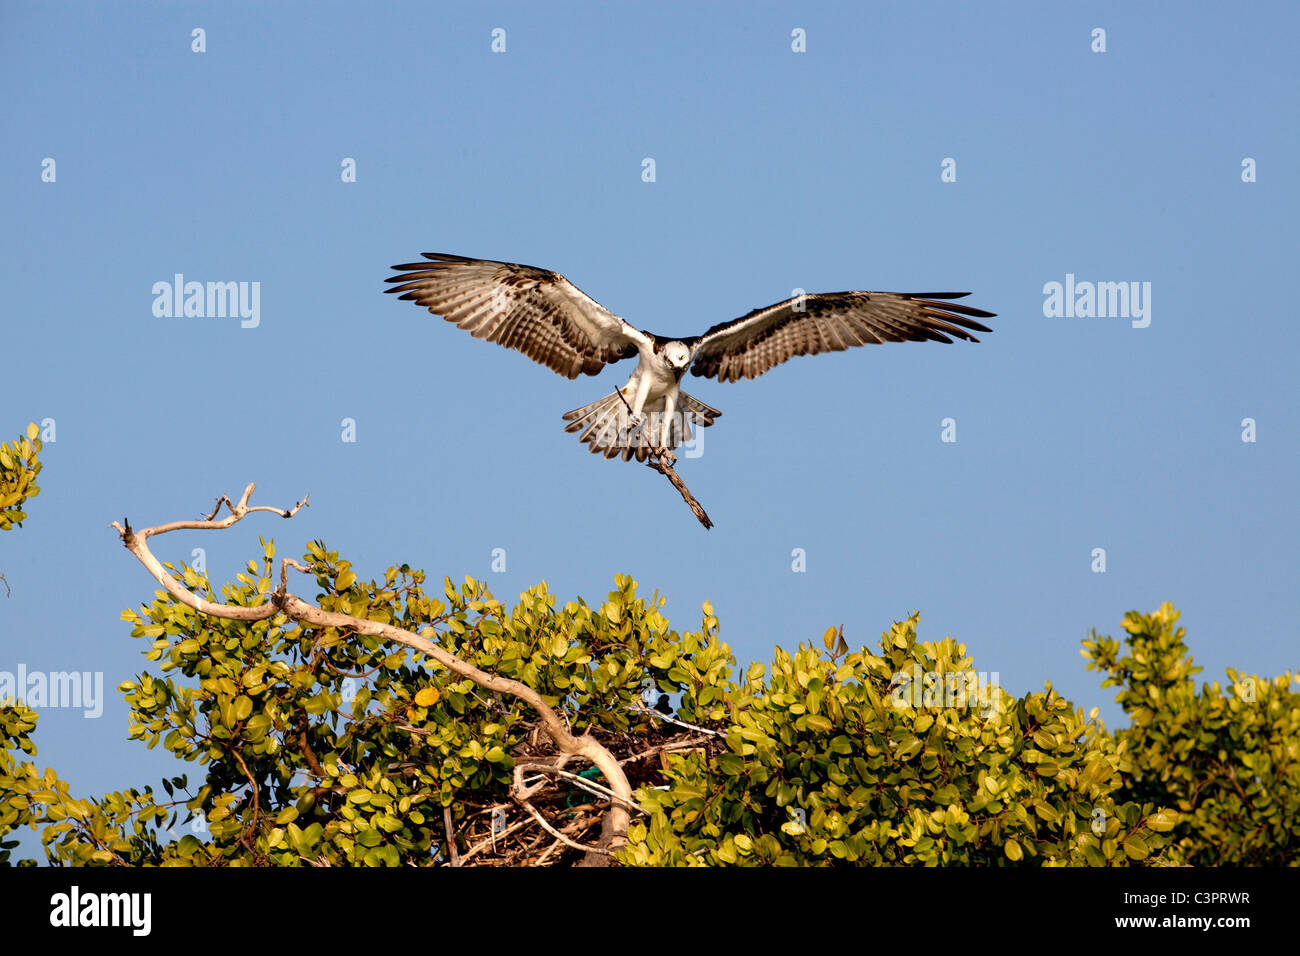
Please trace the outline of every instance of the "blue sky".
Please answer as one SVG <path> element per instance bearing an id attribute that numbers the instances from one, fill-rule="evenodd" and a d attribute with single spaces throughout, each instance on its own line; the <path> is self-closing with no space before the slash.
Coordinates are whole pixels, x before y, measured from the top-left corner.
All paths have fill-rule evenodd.
<path id="1" fill-rule="evenodd" d="M 1293 4 L 517 4 L 13 4 L 0 11 L 0 258 L 6 300 L 0 438 L 50 419 L 57 429 L 26 527 L 0 537 L 0 565 L 14 593 L 0 600 L 0 670 L 103 672 L 104 715 L 47 709 L 37 733 L 41 755 L 85 794 L 155 781 L 175 763 L 126 740 L 126 710 L 114 688 L 145 666 L 119 612 L 150 600 L 156 586 L 108 526 L 127 515 L 136 527 L 195 515 L 255 479 L 257 503 L 287 506 L 309 491 L 312 505 L 291 522 L 255 515 L 229 532 L 165 536 L 156 550 L 177 563 L 203 546 L 212 579 L 227 581 L 270 535 L 285 555 L 320 537 L 369 576 L 406 561 L 438 577 L 482 576 L 503 601 L 544 579 L 560 598 L 600 602 L 620 571 L 665 594 L 674 626 L 694 629 L 707 598 L 740 660 L 764 659 L 839 624 L 858 646 L 918 608 L 923 639 L 952 636 L 1016 695 L 1052 684 L 1116 725 L 1121 713 L 1078 655 L 1090 627 L 1118 637 L 1124 612 L 1174 602 L 1206 680 L 1230 666 L 1271 676 L 1297 667 L 1298 330 L 1289 292 L 1297 247 L 1297 7 Z M 971 290 L 969 303 L 999 313 L 981 344 L 898 344 L 793 360 L 756 380 L 726 385 L 691 377 L 686 388 L 725 413 L 680 472 L 717 524 L 705 533 L 661 475 L 588 454 L 559 418 L 625 382 L 630 362 L 572 382 L 381 292 L 391 266 L 429 250 L 551 267 L 640 328 L 685 336 L 803 290 Z M 152 287 L 180 273 L 188 280 L 260 283 L 260 319 L 156 317 Z M 1067 279 L 1148 287 L 1151 319 L 1046 316 L 1044 286 Z M 341 441 L 343 419 L 356 420 L 356 442 Z M 495 548 L 505 548 L 507 571 L 491 572 Z M 193 29 L 205 30 L 206 53 L 191 51 Z"/>

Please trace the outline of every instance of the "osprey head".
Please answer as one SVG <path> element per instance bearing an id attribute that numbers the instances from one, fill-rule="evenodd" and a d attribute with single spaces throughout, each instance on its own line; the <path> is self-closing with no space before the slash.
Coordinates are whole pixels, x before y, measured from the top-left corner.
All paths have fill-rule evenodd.
<path id="1" fill-rule="evenodd" d="M 690 350 L 685 344 L 679 341 L 673 341 L 664 346 L 663 353 L 664 358 L 672 369 L 684 370 L 690 362 Z"/>

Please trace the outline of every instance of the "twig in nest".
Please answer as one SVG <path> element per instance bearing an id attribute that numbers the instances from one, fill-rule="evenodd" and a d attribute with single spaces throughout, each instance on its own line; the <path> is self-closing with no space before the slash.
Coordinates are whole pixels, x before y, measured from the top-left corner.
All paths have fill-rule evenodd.
<path id="1" fill-rule="evenodd" d="M 532 865 L 541 867 L 553 853 L 557 849 L 563 845 L 562 841 L 556 839 L 551 845 Z"/>
<path id="2" fill-rule="evenodd" d="M 573 841 L 557 830 L 539 813 L 527 799 L 518 798 L 518 802 L 531 814 L 544 830 L 554 837 L 573 849 L 579 850 L 589 854 L 599 854 L 611 857 L 615 855 L 610 851 L 597 846 L 587 846 Z"/>
<path id="3" fill-rule="evenodd" d="M 653 755 L 705 749 L 709 742 L 707 738 L 684 736 L 649 748 L 645 750 L 621 759 L 620 763 L 624 765 L 641 761 Z"/>
<path id="4" fill-rule="evenodd" d="M 644 713 L 666 722 L 701 733 L 723 738 L 727 737 L 724 733 L 677 719 L 645 705 L 644 701 L 638 700 L 631 709 L 636 712 Z"/>
<path id="5" fill-rule="evenodd" d="M 449 807 L 444 806 L 443 811 L 443 815 L 444 825 L 447 837 L 447 847 L 449 848 L 450 864 L 453 867 L 460 867 L 460 860 L 453 829 L 451 811 Z"/>
<path id="6" fill-rule="evenodd" d="M 529 822 L 525 819 L 512 824 L 499 833 L 491 830 L 488 838 L 480 841 L 460 856 L 461 866 L 464 866 L 466 861 L 475 855 L 490 847 L 495 851 L 495 843 L 498 838 L 503 839 L 524 828 Z"/>
<path id="7" fill-rule="evenodd" d="M 521 785 L 526 785 L 522 778 L 522 773 L 531 771 L 543 774 L 554 774 L 571 780 L 576 787 L 598 796 L 605 796 L 614 801 L 623 801 L 621 797 L 610 789 L 581 776 L 564 770 L 547 763 L 527 761 L 521 761 L 515 765 L 520 772 Z M 624 801 L 630 811 L 643 813 L 647 812 L 633 800 Z M 527 791 L 529 796 L 539 788 L 534 786 Z M 625 762 L 620 760 L 620 765 Z"/>

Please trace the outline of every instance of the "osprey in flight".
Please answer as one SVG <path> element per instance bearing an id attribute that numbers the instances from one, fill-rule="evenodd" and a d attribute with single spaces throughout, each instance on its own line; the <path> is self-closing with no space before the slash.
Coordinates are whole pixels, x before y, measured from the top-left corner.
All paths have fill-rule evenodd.
<path id="1" fill-rule="evenodd" d="M 949 336 L 978 342 L 968 330 L 991 332 L 975 318 L 992 318 L 995 314 L 950 301 L 970 293 L 901 293 L 853 291 L 800 295 L 714 326 L 701 335 L 675 338 L 639 330 L 595 302 L 560 274 L 532 266 L 424 252 L 425 261 L 392 266 L 400 272 L 385 281 L 398 284 L 384 290 L 414 302 L 479 337 L 512 348 L 568 378 L 596 374 L 608 363 L 639 355 L 639 361 L 627 384 L 606 397 L 565 414 L 566 432 L 579 432 L 593 453 L 642 461 L 676 447 L 689 437 L 689 426 L 710 426 L 722 413 L 681 390 L 680 382 L 686 371 L 723 382 L 755 377 L 795 356 L 843 350 L 850 346 L 903 341 L 953 341 Z"/>

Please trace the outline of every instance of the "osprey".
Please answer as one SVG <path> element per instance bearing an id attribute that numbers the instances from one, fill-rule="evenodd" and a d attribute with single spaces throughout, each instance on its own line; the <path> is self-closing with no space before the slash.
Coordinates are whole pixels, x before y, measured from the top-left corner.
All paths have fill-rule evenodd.
<path id="1" fill-rule="evenodd" d="M 600 305 L 558 273 L 532 266 L 424 252 L 425 261 L 392 266 L 400 272 L 385 281 L 398 284 L 384 290 L 412 301 L 479 337 L 515 349 L 567 378 L 596 374 L 608 363 L 639 355 L 639 361 L 627 384 L 606 397 L 564 414 L 567 432 L 577 432 L 593 453 L 642 461 L 676 447 L 689 436 L 689 427 L 710 426 L 722 413 L 680 389 L 684 372 L 724 382 L 755 377 L 794 356 L 844 350 L 850 346 L 902 341 L 953 342 L 949 336 L 978 342 L 968 330 L 992 332 L 974 318 L 992 318 L 992 313 L 949 301 L 969 295 L 963 292 L 905 293 L 854 291 L 801 295 L 713 326 L 701 335 L 675 338 L 639 330 Z"/>

